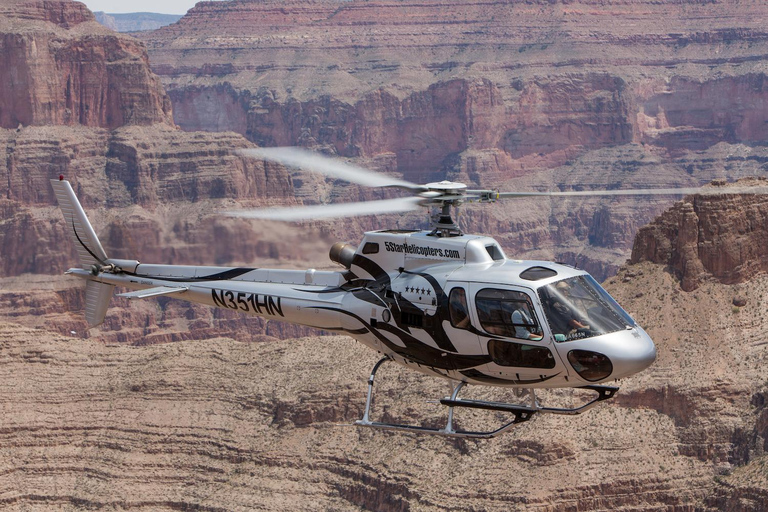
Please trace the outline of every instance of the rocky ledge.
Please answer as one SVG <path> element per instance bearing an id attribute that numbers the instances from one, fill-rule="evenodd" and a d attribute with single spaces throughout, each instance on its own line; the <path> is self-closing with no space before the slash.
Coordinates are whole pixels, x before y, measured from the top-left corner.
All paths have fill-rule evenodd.
<path id="1" fill-rule="evenodd" d="M 727 194 L 728 188 L 748 186 L 768 188 L 768 179 L 744 179 L 732 184 L 721 182 L 714 183 L 712 187 L 721 188 L 725 193 L 721 195 L 696 195 L 681 201 L 650 224 L 639 230 L 632 251 L 631 263 L 649 261 L 665 265 L 672 269 L 681 280 L 682 289 L 688 291 L 695 289 L 707 278 L 715 278 L 721 282 L 731 284 L 743 282 L 768 269 L 768 195 L 764 193 L 758 194 Z"/>

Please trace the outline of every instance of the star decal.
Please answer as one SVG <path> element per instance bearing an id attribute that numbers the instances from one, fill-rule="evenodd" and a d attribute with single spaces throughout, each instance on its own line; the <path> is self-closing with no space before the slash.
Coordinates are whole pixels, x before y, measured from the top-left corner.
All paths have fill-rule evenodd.
<path id="1" fill-rule="evenodd" d="M 423 295 L 425 294 L 429 296 L 431 296 L 432 291 L 431 289 L 423 288 L 419 288 L 411 286 L 406 286 L 405 288 L 405 292 L 415 293 Z"/>

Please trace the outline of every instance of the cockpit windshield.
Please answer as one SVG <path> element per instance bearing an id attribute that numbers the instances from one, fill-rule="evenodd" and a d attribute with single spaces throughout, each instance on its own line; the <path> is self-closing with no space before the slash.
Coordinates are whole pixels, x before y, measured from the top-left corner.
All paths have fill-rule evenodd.
<path id="1" fill-rule="evenodd" d="M 539 288 L 538 293 L 551 329 L 556 341 L 568 341 L 596 336 L 622 330 L 629 326 L 636 325 L 634 321 L 598 283 L 589 274 L 563 280 Z"/>

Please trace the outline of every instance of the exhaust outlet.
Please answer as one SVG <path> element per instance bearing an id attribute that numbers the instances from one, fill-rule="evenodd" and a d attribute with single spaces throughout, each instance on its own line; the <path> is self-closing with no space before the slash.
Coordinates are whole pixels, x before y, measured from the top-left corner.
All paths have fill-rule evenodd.
<path id="1" fill-rule="evenodd" d="M 348 269 L 350 268 L 356 251 L 356 247 L 350 244 L 342 242 L 337 242 L 330 248 L 329 256 L 332 261 L 340 264 Z"/>

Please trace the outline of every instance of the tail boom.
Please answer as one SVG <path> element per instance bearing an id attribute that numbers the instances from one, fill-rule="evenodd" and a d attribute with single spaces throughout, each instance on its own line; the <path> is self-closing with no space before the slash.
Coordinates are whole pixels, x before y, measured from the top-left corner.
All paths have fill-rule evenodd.
<path id="1" fill-rule="evenodd" d="M 318 279 L 317 283 L 300 285 L 286 278 L 287 270 L 249 269 L 140 264 L 137 268 L 138 272 L 126 272 L 119 269 L 102 271 L 95 275 L 83 269 L 69 269 L 69 274 L 108 286 L 120 286 L 134 291 L 117 295 L 129 299 L 149 298 L 162 295 L 219 308 L 235 310 L 242 313 L 328 330 L 344 330 L 338 313 L 346 293 L 336 285 L 344 280 L 338 272 L 324 272 L 326 279 Z M 233 279 L 211 279 L 207 277 L 234 275 L 239 270 L 249 270 L 244 276 Z M 283 278 L 282 282 L 259 280 L 271 272 L 276 272 Z M 305 271 L 291 271 L 303 280 Z M 204 274 L 196 279 L 195 274 Z"/>
<path id="2" fill-rule="evenodd" d="M 103 322 L 116 285 L 133 291 L 119 295 L 131 299 L 145 298 L 165 295 L 207 305 L 328 330 L 344 330 L 339 312 L 345 292 L 340 287 L 346 281 L 341 273 L 332 271 L 266 269 L 142 264 L 138 261 L 109 259 L 69 182 L 62 179 L 50 180 L 78 253 L 81 267 L 68 269 L 67 274 L 86 279 L 86 315 L 89 325 L 96 326 Z"/>

